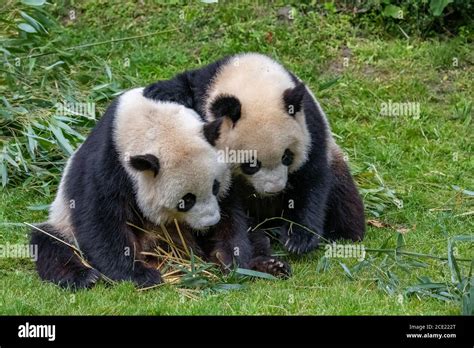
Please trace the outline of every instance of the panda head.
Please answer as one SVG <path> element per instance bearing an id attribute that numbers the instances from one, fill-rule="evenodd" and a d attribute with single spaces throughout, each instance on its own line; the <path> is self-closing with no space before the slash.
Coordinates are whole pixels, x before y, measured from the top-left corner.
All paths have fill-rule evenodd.
<path id="1" fill-rule="evenodd" d="M 272 195 L 280 193 L 286 188 L 289 174 L 297 170 L 306 162 L 311 141 L 304 114 L 303 101 L 307 89 L 302 82 L 295 83 L 287 71 L 268 57 L 256 54 L 245 54 L 233 58 L 221 68 L 209 89 L 206 107 L 206 115 L 215 129 L 213 137 L 217 148 L 221 150 L 234 153 L 239 160 L 231 163 L 234 174 L 244 177 L 259 195 Z"/>
<path id="2" fill-rule="evenodd" d="M 168 223 L 174 219 L 196 230 L 203 230 L 217 223 L 220 219 L 218 199 L 225 194 L 230 184 L 230 172 L 226 164 L 218 161 L 217 152 L 206 139 L 203 123 L 195 112 L 179 104 L 159 102 L 143 97 L 141 88 L 127 92 L 121 96 L 116 114 L 115 125 L 115 143 L 124 166 L 134 185 L 137 204 L 144 216 L 155 224 Z"/>

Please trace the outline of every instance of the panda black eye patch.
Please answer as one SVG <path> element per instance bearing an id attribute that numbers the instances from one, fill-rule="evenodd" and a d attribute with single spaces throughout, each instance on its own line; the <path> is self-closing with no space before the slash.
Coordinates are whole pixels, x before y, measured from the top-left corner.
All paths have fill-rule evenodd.
<path id="1" fill-rule="evenodd" d="M 177 210 L 181 212 L 186 212 L 188 211 L 195 205 L 196 201 L 196 197 L 194 194 L 190 193 L 188 193 L 180 199 L 177 206 Z"/>
<path id="2" fill-rule="evenodd" d="M 294 159 L 294 154 L 291 150 L 287 149 L 286 149 L 282 157 L 282 164 L 286 166 L 288 166 L 292 164 Z"/>
<path id="3" fill-rule="evenodd" d="M 251 162 L 243 163 L 241 165 L 241 169 L 244 174 L 248 175 L 252 175 L 256 173 L 260 170 L 261 166 L 261 162 L 257 160 L 255 164 L 255 162 Z"/>
<path id="4" fill-rule="evenodd" d="M 213 195 L 217 196 L 218 192 L 219 194 L 220 185 L 219 181 L 215 180 L 214 179 L 212 190 Z"/>

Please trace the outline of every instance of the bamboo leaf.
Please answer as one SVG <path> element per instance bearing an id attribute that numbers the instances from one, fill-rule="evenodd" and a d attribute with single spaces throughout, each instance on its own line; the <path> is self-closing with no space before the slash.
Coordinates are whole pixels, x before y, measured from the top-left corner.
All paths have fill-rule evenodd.
<path id="1" fill-rule="evenodd" d="M 242 289 L 246 287 L 242 284 L 218 284 L 214 286 L 213 289 L 217 291 L 224 291 L 222 292 L 230 291 L 234 291 Z"/>
<path id="2" fill-rule="evenodd" d="M 28 210 L 37 211 L 48 210 L 50 208 L 50 204 L 42 204 L 38 205 L 32 205 L 27 207 Z"/>
<path id="3" fill-rule="evenodd" d="M 49 66 L 44 68 L 47 71 L 51 70 L 57 66 L 62 65 L 65 63 L 64 61 L 60 60 Z"/>
<path id="4" fill-rule="evenodd" d="M 34 27 L 29 24 L 25 23 L 20 23 L 19 25 L 18 23 L 18 28 L 23 31 L 29 33 L 37 33 L 37 31 Z"/>
<path id="5" fill-rule="evenodd" d="M 437 17 L 440 16 L 448 4 L 452 3 L 454 1 L 452 0 L 431 0 L 430 3 L 430 9 L 433 15 Z"/>
<path id="6" fill-rule="evenodd" d="M 51 124 L 49 128 L 53 133 L 63 151 L 69 156 L 73 155 L 74 150 L 67 139 L 64 136 L 60 128 L 56 127 L 55 126 Z"/>
<path id="7" fill-rule="evenodd" d="M 109 81 L 112 81 L 112 72 L 110 66 L 107 64 L 105 64 L 105 71 Z"/>
<path id="8" fill-rule="evenodd" d="M 319 260 L 316 268 L 316 272 L 319 273 L 327 271 L 330 265 L 330 263 L 329 259 L 325 256 L 323 255 Z"/>
<path id="9" fill-rule="evenodd" d="M 42 31 L 46 33 L 47 33 L 47 31 L 43 25 L 35 19 L 30 16 L 26 13 L 22 11 L 20 11 L 20 15 L 32 26 L 38 31 Z"/>
<path id="10" fill-rule="evenodd" d="M 105 88 L 106 87 L 107 87 L 111 84 L 109 83 L 103 83 L 105 84 L 101 84 L 96 86 L 92 88 L 93 91 L 97 91 Z"/>
<path id="11" fill-rule="evenodd" d="M 257 278 L 261 278 L 271 280 L 277 280 L 277 278 L 270 274 L 262 272 L 246 269 L 241 268 L 237 268 L 236 273 L 242 275 L 249 276 Z"/>
<path id="12" fill-rule="evenodd" d="M 456 260 L 454 253 L 454 245 L 456 241 L 461 241 L 463 242 L 468 241 L 473 242 L 474 240 L 474 236 L 461 235 L 459 236 L 455 236 L 448 239 L 448 265 L 450 269 L 451 273 L 451 278 L 452 282 L 456 282 L 456 278 L 460 283 L 462 280 L 462 278 L 459 267 Z"/>
<path id="13" fill-rule="evenodd" d="M 1 162 L 0 163 L 0 173 L 2 181 L 2 187 L 5 187 L 8 181 L 8 175 L 5 163 L 3 161 Z"/>
<path id="14" fill-rule="evenodd" d="M 26 135 L 28 140 L 28 150 L 33 160 L 36 160 L 36 156 L 35 152 L 37 148 L 38 142 L 34 139 L 33 135 L 35 134 L 30 124 L 28 124 L 27 127 L 27 131 Z"/>
<path id="15" fill-rule="evenodd" d="M 46 2 L 46 0 L 21 0 L 22 3 L 26 5 L 33 6 L 41 6 L 45 4 Z"/>
<path id="16" fill-rule="evenodd" d="M 345 264 L 340 261 L 339 262 L 339 263 L 343 269 L 345 273 L 350 280 L 354 280 L 354 276 L 352 274 L 350 270 Z"/>
<path id="17" fill-rule="evenodd" d="M 331 88 L 333 86 L 339 82 L 341 78 L 341 76 L 339 76 L 335 78 L 323 83 L 319 84 L 319 91 L 323 91 L 323 90 Z"/>

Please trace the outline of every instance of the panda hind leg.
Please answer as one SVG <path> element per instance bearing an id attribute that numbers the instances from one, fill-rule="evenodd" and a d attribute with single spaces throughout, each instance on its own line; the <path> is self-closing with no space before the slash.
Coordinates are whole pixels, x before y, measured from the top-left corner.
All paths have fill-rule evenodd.
<path id="1" fill-rule="evenodd" d="M 70 247 L 51 237 L 43 233 L 36 230 L 32 230 L 30 240 L 30 244 L 37 247 L 37 253 L 36 268 L 39 275 L 42 280 L 49 281 L 60 286 L 60 287 L 75 290 L 90 288 L 101 278 L 101 274 L 96 270 L 85 265 L 80 258 Z M 56 229 L 48 223 L 37 226 L 39 228 L 52 235 L 60 237 Z"/>
<path id="2" fill-rule="evenodd" d="M 325 236 L 331 240 L 336 240 L 341 238 L 356 241 L 361 241 L 365 233 L 365 228 L 364 205 L 353 178 L 350 173 L 349 169 L 342 157 L 336 157 L 332 165 L 333 176 L 334 180 L 331 190 L 328 197 L 327 207 L 327 211 L 325 219 Z"/>

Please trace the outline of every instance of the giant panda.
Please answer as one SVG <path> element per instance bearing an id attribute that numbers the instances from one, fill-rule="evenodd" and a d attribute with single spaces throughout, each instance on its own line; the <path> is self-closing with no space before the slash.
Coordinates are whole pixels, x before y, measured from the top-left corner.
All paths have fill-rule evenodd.
<path id="1" fill-rule="evenodd" d="M 234 190 L 243 198 L 245 208 L 256 223 L 272 217 L 281 217 L 280 230 L 281 240 L 288 251 L 299 254 L 313 250 L 321 240 L 350 239 L 354 241 L 362 240 L 365 232 L 364 206 L 341 150 L 334 141 L 327 118 L 309 88 L 297 77 L 271 58 L 257 53 L 245 53 L 224 58 L 199 69 L 184 72 L 169 80 L 159 81 L 148 86 L 144 93 L 147 97 L 159 100 L 170 100 L 181 103 L 196 110 L 210 125 L 207 131 L 214 134 L 217 149 L 245 150 L 256 151 L 256 159 L 252 162 L 233 164 L 233 171 L 238 189 Z"/>
<path id="2" fill-rule="evenodd" d="M 31 244 L 38 246 L 37 270 L 41 278 L 65 287 L 76 289 L 92 287 L 102 275 L 112 280 L 130 280 L 140 287 L 147 287 L 162 282 L 161 276 L 154 264 L 144 252 L 151 251 L 158 241 L 154 236 L 144 232 L 166 224 L 172 230 L 175 220 L 180 224 L 188 244 L 196 254 L 215 262 L 235 262 L 237 265 L 270 272 L 285 268 L 269 256 L 262 258 L 252 258 L 252 249 L 245 227 L 213 231 L 212 226 L 219 222 L 223 214 L 227 225 L 238 226 L 240 207 L 224 197 L 230 186 L 230 172 L 226 164 L 218 161 L 217 153 L 207 138 L 204 123 L 194 111 L 174 102 L 158 102 L 145 97 L 141 87 L 124 93 L 113 102 L 85 141 L 70 158 L 64 171 L 56 197 L 50 208 L 48 221 L 34 228 L 31 237 Z M 63 241 L 76 247 L 82 252 L 82 259 Z M 224 207 L 221 214 L 218 198 Z M 225 214 L 226 209 L 234 213 Z"/>

